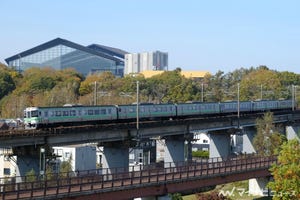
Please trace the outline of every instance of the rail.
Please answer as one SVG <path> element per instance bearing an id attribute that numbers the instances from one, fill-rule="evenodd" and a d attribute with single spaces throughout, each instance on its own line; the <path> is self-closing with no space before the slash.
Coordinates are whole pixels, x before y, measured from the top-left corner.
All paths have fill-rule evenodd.
<path id="1" fill-rule="evenodd" d="M 15 177 L 15 181 L 3 183 L 3 182 L 9 179 L 1 179 L 0 190 L 0 199 L 4 200 L 17 199 L 48 199 L 53 199 L 66 197 L 79 196 L 90 193 L 114 192 L 132 188 L 147 187 L 155 185 L 166 184 L 175 182 L 209 178 L 215 176 L 226 175 L 262 169 L 268 169 L 276 160 L 276 156 L 264 157 L 252 156 L 248 157 L 235 158 L 224 160 L 221 158 L 200 160 L 196 161 L 177 163 L 165 163 L 164 166 L 147 166 L 131 167 L 126 169 L 122 168 L 110 169 L 104 169 L 89 171 L 82 171 L 78 173 L 72 172 L 64 175 L 60 174 L 53 174 L 35 179 L 28 177 Z"/>

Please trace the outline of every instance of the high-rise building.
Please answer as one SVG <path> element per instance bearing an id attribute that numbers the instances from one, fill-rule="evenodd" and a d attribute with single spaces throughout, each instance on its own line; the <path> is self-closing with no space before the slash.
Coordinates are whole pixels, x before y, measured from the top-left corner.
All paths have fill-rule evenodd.
<path id="1" fill-rule="evenodd" d="M 59 38 L 55 39 L 27 50 L 19 53 L 6 59 L 5 60 L 9 66 L 13 67 L 17 70 L 22 71 L 32 67 L 51 67 L 55 69 L 59 70 L 67 68 L 74 68 L 79 72 L 86 76 L 91 73 L 108 71 L 112 72 L 115 76 L 123 76 L 124 72 L 124 56 L 127 52 L 120 49 L 94 44 L 87 46 L 83 46 L 67 40 Z"/>
<path id="2" fill-rule="evenodd" d="M 139 73 L 145 71 L 151 71 L 156 70 L 154 71 L 161 70 L 167 70 L 168 68 L 168 53 L 164 52 L 156 51 L 154 52 L 145 52 L 141 53 L 125 54 L 125 63 L 124 74 L 137 73 Z"/>

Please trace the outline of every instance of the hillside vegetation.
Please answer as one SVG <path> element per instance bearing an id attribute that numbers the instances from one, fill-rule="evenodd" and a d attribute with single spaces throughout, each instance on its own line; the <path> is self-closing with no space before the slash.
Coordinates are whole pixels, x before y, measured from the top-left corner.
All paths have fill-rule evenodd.
<path id="1" fill-rule="evenodd" d="M 100 74 L 95 74 L 85 77 L 80 74 L 71 68 L 57 71 L 51 68 L 40 68 L 34 67 L 20 73 L 0 63 L 0 118 L 11 118 L 22 117 L 24 108 L 31 106 L 61 106 L 68 103 L 72 104 L 95 105 L 95 95 L 97 105 L 120 104 L 130 104 L 136 101 L 136 82 L 139 81 L 139 88 L 140 102 L 163 103 L 176 103 L 190 101 L 202 101 L 202 95 L 205 102 L 215 102 L 222 101 L 237 100 L 238 82 L 240 86 L 240 100 L 273 99 L 286 99 L 292 97 L 292 85 L 300 85 L 300 75 L 292 72 L 279 72 L 269 69 L 265 66 L 260 66 L 256 68 L 252 67 L 248 69 L 242 68 L 226 74 L 220 71 L 213 75 L 207 74 L 202 80 L 186 78 L 180 74 L 181 69 L 178 68 L 146 79 L 142 75 L 128 76 L 121 78 L 116 77 L 108 71 Z"/>

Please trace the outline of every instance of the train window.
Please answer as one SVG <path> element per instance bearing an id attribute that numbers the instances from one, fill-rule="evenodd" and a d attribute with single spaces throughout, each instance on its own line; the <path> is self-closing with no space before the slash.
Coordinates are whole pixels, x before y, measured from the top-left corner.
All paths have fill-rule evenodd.
<path id="1" fill-rule="evenodd" d="M 94 110 L 94 114 L 97 115 L 101 114 L 100 113 L 100 111 L 98 110 Z"/>
<path id="2" fill-rule="evenodd" d="M 88 110 L 88 115 L 93 115 L 94 113 L 94 111 L 92 110 Z"/>
<path id="3" fill-rule="evenodd" d="M 61 111 L 56 111 L 55 114 L 57 116 L 61 116 Z"/>
<path id="4" fill-rule="evenodd" d="M 38 117 L 38 112 L 36 111 L 32 111 L 31 113 L 31 117 Z"/>
<path id="5" fill-rule="evenodd" d="M 81 116 L 82 111 L 80 110 L 78 110 L 78 116 Z"/>
<path id="6" fill-rule="evenodd" d="M 142 107 L 142 109 L 141 107 L 139 111 L 141 112 L 145 112 L 145 108 Z"/>
<path id="7" fill-rule="evenodd" d="M 100 113 L 102 114 L 106 114 L 106 109 L 101 109 Z"/>
<path id="8" fill-rule="evenodd" d="M 76 116 L 76 114 L 75 110 L 71 110 L 70 112 L 70 116 Z"/>
<path id="9" fill-rule="evenodd" d="M 83 110 L 84 115 L 88 115 L 88 110 Z"/>
<path id="10" fill-rule="evenodd" d="M 130 108 L 129 111 L 131 113 L 135 111 L 133 108 Z"/>
<path id="11" fill-rule="evenodd" d="M 69 116 L 69 111 L 63 111 L 63 116 Z"/>
<path id="12" fill-rule="evenodd" d="M 167 111 L 167 107 L 162 107 L 162 111 L 166 112 Z"/>
<path id="13" fill-rule="evenodd" d="M 111 114 L 111 109 L 106 110 L 108 111 L 108 114 Z"/>
<path id="14" fill-rule="evenodd" d="M 48 117 L 48 111 L 45 111 L 44 114 L 45 117 Z"/>
<path id="15" fill-rule="evenodd" d="M 51 117 L 55 116 L 55 112 L 54 111 L 50 111 L 49 114 Z"/>

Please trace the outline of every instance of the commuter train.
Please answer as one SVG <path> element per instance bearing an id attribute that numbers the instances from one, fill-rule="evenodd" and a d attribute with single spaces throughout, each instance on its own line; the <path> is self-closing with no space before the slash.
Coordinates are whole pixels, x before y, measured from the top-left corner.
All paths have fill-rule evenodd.
<path id="1" fill-rule="evenodd" d="M 68 105 L 61 107 L 29 107 L 24 110 L 24 118 L 25 128 L 30 129 L 34 129 L 46 127 L 53 127 L 66 125 L 97 124 L 115 122 L 134 121 L 137 117 L 137 105 L 131 104 L 133 105 L 112 105 L 90 106 Z M 172 104 L 139 104 L 138 108 L 139 108 L 138 116 L 140 120 L 155 119 L 171 119 L 183 117 L 209 115 L 219 115 L 233 113 L 238 113 L 238 102 L 234 101 L 235 102 L 221 102 L 215 103 L 209 102 L 196 102 Z M 252 112 L 256 112 L 292 109 L 292 100 L 272 100 L 270 101 L 264 100 L 262 101 L 245 101 L 239 102 L 239 110 L 241 114 Z"/>

